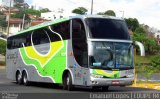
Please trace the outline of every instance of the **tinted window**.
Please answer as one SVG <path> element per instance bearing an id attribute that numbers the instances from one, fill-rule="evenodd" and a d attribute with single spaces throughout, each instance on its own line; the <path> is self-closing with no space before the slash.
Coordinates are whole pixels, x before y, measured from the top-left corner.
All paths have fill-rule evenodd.
<path id="1" fill-rule="evenodd" d="M 19 48 L 23 46 L 22 44 L 24 44 L 26 46 L 30 46 L 31 45 L 30 42 L 30 33 L 25 33 L 15 36 L 9 37 L 7 40 L 7 47 L 8 49 L 12 49 Z"/>
<path id="2" fill-rule="evenodd" d="M 86 34 L 83 22 L 79 19 L 75 19 L 73 20 L 72 21 L 72 41 L 73 51 L 75 59 L 80 66 L 87 67 L 88 61 L 87 47 L 86 38 Z"/>
<path id="3" fill-rule="evenodd" d="M 130 38 L 128 31 L 128 29 L 126 25 L 125 21 L 121 20 L 110 19 L 96 18 L 87 18 L 86 21 L 87 26 L 89 27 L 90 35 L 91 38 L 109 39 L 116 39 L 129 40 Z"/>
<path id="4" fill-rule="evenodd" d="M 33 44 L 36 45 L 48 43 L 50 42 L 49 36 L 45 30 L 37 30 L 32 32 L 32 36 Z"/>
<path id="5" fill-rule="evenodd" d="M 70 38 L 70 21 L 66 21 L 66 22 L 55 24 L 51 26 L 53 31 L 59 33 L 61 36 L 63 40 L 71 39 Z"/>
<path id="6" fill-rule="evenodd" d="M 30 46 L 31 46 L 31 35 L 32 33 L 32 38 L 34 45 L 36 45 L 48 43 L 51 41 L 52 42 L 60 41 L 61 40 L 59 36 L 55 33 L 52 32 L 53 31 L 59 33 L 63 39 L 64 40 L 70 39 L 70 21 L 66 21 L 66 22 L 55 24 L 51 26 L 52 31 L 48 28 L 48 26 L 43 28 L 32 31 L 31 31 L 24 33 L 14 36 L 8 38 L 7 43 L 7 48 L 9 49 L 13 49 L 22 47 L 22 43 L 24 43 L 25 47 Z"/>

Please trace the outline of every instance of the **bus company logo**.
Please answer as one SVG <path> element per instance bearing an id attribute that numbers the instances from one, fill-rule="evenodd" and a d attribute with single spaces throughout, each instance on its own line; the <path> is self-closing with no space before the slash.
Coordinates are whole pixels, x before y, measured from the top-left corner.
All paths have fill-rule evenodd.
<path id="1" fill-rule="evenodd" d="M 11 59 L 14 65 L 15 64 L 17 63 L 18 56 L 18 52 L 13 53 L 15 54 L 9 54 L 7 55 L 7 59 Z"/>

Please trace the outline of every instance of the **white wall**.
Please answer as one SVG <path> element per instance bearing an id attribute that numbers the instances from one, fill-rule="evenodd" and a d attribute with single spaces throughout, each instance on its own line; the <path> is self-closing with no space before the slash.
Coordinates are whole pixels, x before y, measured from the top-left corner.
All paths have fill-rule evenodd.
<path id="1" fill-rule="evenodd" d="M 50 20 L 58 19 L 64 17 L 74 16 L 76 14 L 70 13 L 62 13 L 52 12 L 49 12 L 45 13 L 41 13 L 41 18 L 47 19 Z"/>
<path id="2" fill-rule="evenodd" d="M 12 25 L 10 26 L 9 31 L 10 34 L 8 35 L 12 35 L 15 34 L 21 30 L 20 26 L 22 25 L 20 23 L 18 26 Z"/>
<path id="3" fill-rule="evenodd" d="M 160 39 L 160 32 L 156 32 L 154 35 L 156 39 L 157 38 L 158 34 Z"/>

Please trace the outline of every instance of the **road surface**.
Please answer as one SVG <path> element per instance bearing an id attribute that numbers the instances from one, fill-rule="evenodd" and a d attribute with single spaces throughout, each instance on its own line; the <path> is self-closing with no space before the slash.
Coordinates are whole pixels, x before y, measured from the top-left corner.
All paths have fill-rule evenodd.
<path id="1" fill-rule="evenodd" d="M 6 78 L 5 69 L 0 69 L 0 92 L 2 96 L 8 96 L 8 93 L 14 93 L 15 96 L 21 94 L 23 94 L 19 96 L 19 97 L 21 96 L 21 98 L 13 98 L 16 99 L 22 99 L 22 97 L 24 94 L 25 99 L 32 99 L 30 98 L 26 98 L 30 96 L 34 96 L 34 97 L 38 95 L 40 98 L 38 99 L 40 99 L 45 96 L 50 96 L 54 95 L 59 97 L 74 96 L 74 95 L 78 96 L 75 98 L 78 99 L 81 97 L 81 99 L 86 98 L 86 99 L 91 98 L 97 99 L 95 98 L 98 98 L 91 93 L 105 93 L 110 94 L 115 93 L 113 94 L 130 93 L 128 94 L 135 93 L 147 93 L 145 94 L 152 93 L 159 93 L 159 98 L 160 96 L 160 91 L 151 89 L 140 88 L 128 87 L 113 87 L 113 86 L 109 88 L 109 90 L 105 92 L 100 90 L 96 91 L 94 91 L 89 88 L 77 88 L 73 91 L 69 91 L 65 90 L 62 89 L 62 86 L 56 86 L 52 84 L 44 83 L 32 83 L 30 86 L 18 85 L 13 81 L 10 80 Z M 0 96 L 0 99 L 8 99 L 3 97 L 2 97 Z M 28 95 L 28 94 L 32 94 L 33 95 Z M 13 94 L 9 95 L 10 96 Z M 27 97 L 25 96 L 27 95 Z M 79 95 L 80 97 L 78 97 Z M 74 97 L 70 97 L 72 98 Z M 111 98 L 113 98 L 112 96 Z M 34 99 L 36 99 L 35 97 Z M 46 99 L 48 99 L 47 97 Z M 125 99 L 124 97 L 123 99 Z M 145 99 L 147 99 L 146 97 Z M 56 95 L 55 94 L 56 92 Z"/>

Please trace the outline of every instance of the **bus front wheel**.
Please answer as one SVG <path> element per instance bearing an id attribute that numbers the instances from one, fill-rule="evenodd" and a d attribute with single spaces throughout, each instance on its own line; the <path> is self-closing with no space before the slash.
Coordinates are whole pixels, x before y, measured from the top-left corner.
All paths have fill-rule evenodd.
<path id="1" fill-rule="evenodd" d="M 71 91 L 72 90 L 73 90 L 72 80 L 71 75 L 69 72 L 63 79 L 63 89 Z"/>

